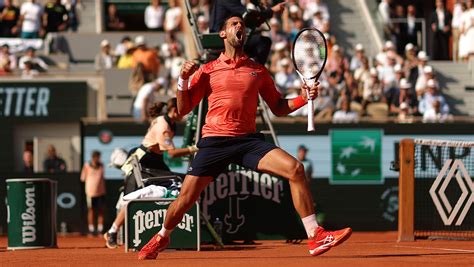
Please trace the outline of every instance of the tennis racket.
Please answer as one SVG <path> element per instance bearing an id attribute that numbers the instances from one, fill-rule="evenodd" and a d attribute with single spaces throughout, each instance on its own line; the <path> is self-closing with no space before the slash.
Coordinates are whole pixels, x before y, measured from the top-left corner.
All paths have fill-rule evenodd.
<path id="1" fill-rule="evenodd" d="M 313 86 L 320 76 L 324 69 L 327 58 L 327 44 L 324 35 L 318 30 L 314 28 L 304 28 L 298 32 L 293 44 L 292 54 L 292 58 L 295 69 L 302 81 L 309 86 Z M 313 101 L 308 98 L 308 131 L 314 131 L 314 110 Z M 307 94 L 309 98 L 309 93 L 307 90 Z"/>

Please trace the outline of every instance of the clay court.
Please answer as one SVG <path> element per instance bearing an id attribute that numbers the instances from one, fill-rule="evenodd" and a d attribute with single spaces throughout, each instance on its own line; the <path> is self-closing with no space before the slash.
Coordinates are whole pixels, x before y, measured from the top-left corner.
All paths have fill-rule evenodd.
<path id="1" fill-rule="evenodd" d="M 474 241 L 458 241 L 438 240 L 434 241 L 424 240 L 414 242 L 396 243 L 396 233 L 391 232 L 387 233 L 356 233 L 344 244 L 319 257 L 310 257 L 304 243 L 296 245 L 292 244 L 287 244 L 283 241 L 258 241 L 256 245 L 241 245 L 229 246 L 224 250 L 215 250 L 210 246 L 205 247 L 202 252 L 168 250 L 161 254 L 156 261 L 138 262 L 136 252 L 125 253 L 122 248 L 114 250 L 106 249 L 101 238 L 70 236 L 58 238 L 59 249 L 24 250 L 20 251 L 6 251 L 7 241 L 6 237 L 0 238 L 0 266 L 25 266 L 30 265 L 45 266 L 130 266 L 138 264 L 142 265 L 175 266 L 312 266 L 416 266 L 474 266 Z"/>

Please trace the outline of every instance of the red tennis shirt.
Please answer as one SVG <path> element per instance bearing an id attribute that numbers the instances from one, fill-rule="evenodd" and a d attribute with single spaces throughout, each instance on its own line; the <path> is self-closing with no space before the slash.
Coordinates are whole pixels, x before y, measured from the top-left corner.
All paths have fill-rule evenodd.
<path id="1" fill-rule="evenodd" d="M 266 68 L 260 64 L 250 59 L 246 56 L 239 58 L 236 62 L 222 53 L 219 58 L 204 65 L 199 68 L 194 75 L 189 86 L 190 94 L 193 106 L 197 105 L 205 95 L 208 97 L 208 111 L 205 124 L 202 131 L 203 137 L 216 136 L 242 136 L 256 131 L 256 115 L 259 93 L 273 111 L 282 95 L 277 90 L 273 80 Z"/>

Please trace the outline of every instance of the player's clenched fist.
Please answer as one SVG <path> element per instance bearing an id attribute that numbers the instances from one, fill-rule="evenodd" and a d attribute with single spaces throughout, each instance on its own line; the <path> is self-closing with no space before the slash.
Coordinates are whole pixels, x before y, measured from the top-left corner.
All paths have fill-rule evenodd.
<path id="1" fill-rule="evenodd" d="M 192 61 L 186 61 L 182 66 L 180 74 L 180 76 L 183 80 L 187 80 L 199 67 L 199 65 Z"/>
<path id="2" fill-rule="evenodd" d="M 319 95 L 320 83 L 318 82 L 311 86 L 306 85 L 308 84 L 303 84 L 301 88 L 302 90 L 302 94 L 304 98 L 314 100 Z M 308 97 L 307 93 L 309 92 L 309 97 Z"/>

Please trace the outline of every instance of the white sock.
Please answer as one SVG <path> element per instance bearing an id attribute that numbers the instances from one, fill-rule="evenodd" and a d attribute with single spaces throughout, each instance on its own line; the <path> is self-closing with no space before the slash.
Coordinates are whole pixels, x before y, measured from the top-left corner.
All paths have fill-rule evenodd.
<path id="1" fill-rule="evenodd" d="M 103 229 L 103 225 L 102 224 L 98 224 L 97 229 L 98 232 L 101 233 L 102 233 Z"/>
<path id="2" fill-rule="evenodd" d="M 116 225 L 114 222 L 108 232 L 111 233 L 116 233 L 118 229 L 117 225 Z"/>
<path id="3" fill-rule="evenodd" d="M 163 226 L 159 232 L 158 234 L 163 237 L 169 237 L 172 231 L 173 230 L 169 230 L 167 229 Z"/>
<path id="4" fill-rule="evenodd" d="M 308 238 L 310 238 L 314 237 L 315 230 L 317 229 L 318 225 L 317 221 L 316 220 L 316 216 L 317 215 L 313 214 L 306 217 L 302 218 L 302 221 L 304 225 Z"/>
<path id="5" fill-rule="evenodd" d="M 89 224 L 88 227 L 89 232 L 94 232 L 94 225 L 93 224 Z"/>

